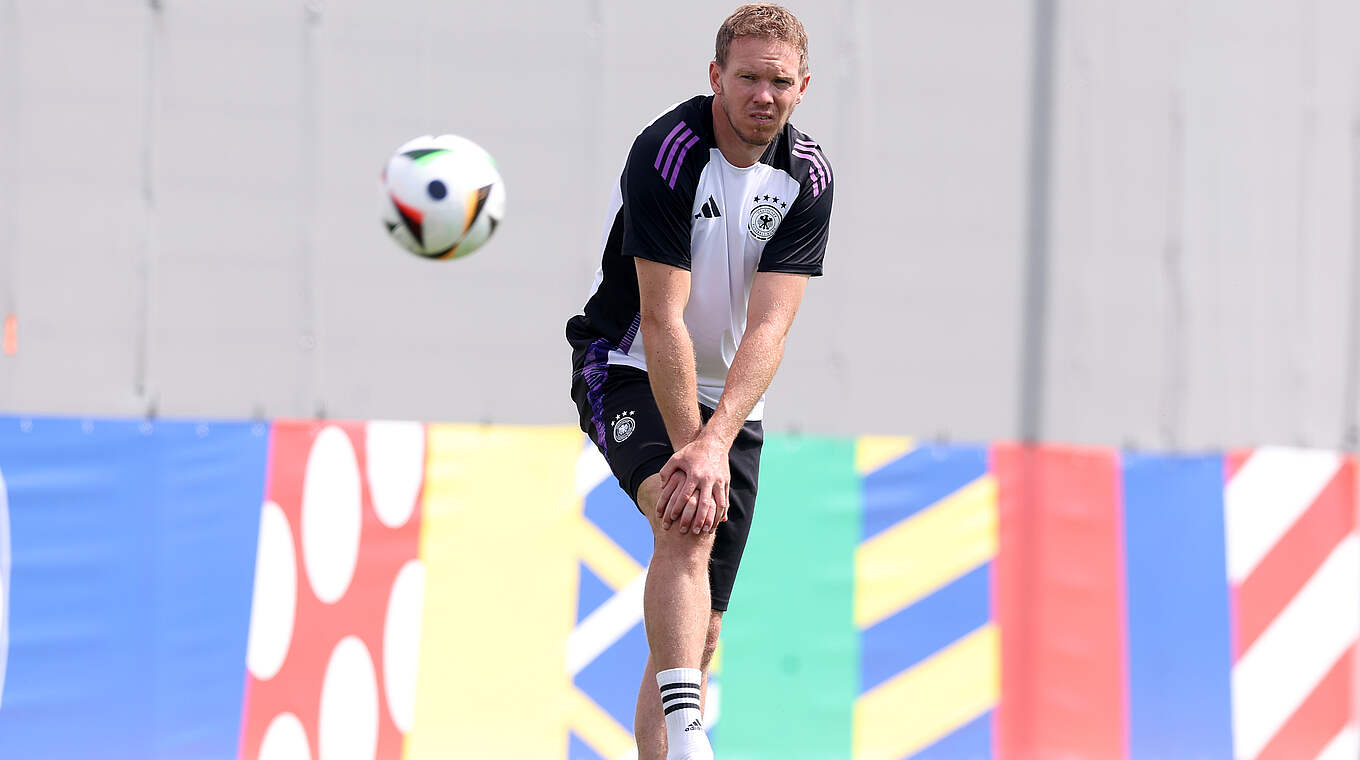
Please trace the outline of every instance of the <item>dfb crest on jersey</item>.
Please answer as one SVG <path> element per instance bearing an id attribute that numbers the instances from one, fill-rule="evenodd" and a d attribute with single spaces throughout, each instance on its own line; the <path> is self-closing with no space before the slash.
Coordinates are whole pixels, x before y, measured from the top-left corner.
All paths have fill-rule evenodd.
<path id="1" fill-rule="evenodd" d="M 752 209 L 748 224 L 748 230 L 755 239 L 765 242 L 771 238 L 782 220 L 787 203 L 782 202 L 780 198 L 768 195 L 755 197 L 756 204 Z"/>
<path id="2" fill-rule="evenodd" d="M 621 443 L 628 439 L 635 430 L 636 424 L 634 417 L 635 411 L 627 411 L 617 414 L 611 424 L 613 440 L 617 443 Z"/>

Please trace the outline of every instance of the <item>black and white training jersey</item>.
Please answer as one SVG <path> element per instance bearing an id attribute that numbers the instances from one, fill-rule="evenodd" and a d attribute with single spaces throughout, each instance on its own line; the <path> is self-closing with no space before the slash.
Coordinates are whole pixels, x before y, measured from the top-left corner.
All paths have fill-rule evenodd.
<path id="1" fill-rule="evenodd" d="M 755 273 L 771 271 L 821 276 L 832 206 L 833 174 L 820 145 L 788 123 L 757 163 L 744 169 L 731 165 L 718 149 L 712 126 L 712 96 L 698 96 L 674 107 L 647 126 L 635 140 L 613 194 L 603 236 L 602 260 L 583 312 L 569 321 L 566 334 L 574 346 L 585 349 L 583 371 L 590 386 L 602 384 L 606 365 L 624 365 L 646 370 L 646 357 L 640 334 L 639 293 L 634 256 L 690 270 L 692 286 L 683 319 L 694 343 L 699 402 L 715 408 L 746 326 L 747 302 Z M 747 419 L 760 420 L 763 414 L 763 397 Z"/>

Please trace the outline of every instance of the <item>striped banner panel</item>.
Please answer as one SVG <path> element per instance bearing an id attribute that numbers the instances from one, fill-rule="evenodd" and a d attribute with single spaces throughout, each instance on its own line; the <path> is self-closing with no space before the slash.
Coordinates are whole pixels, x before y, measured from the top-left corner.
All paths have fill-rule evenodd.
<path id="1" fill-rule="evenodd" d="M 864 439 L 859 452 L 863 505 L 861 540 L 856 553 L 855 623 L 861 642 L 860 693 L 855 705 L 853 757 L 859 760 L 899 760 L 903 758 L 978 758 L 991 756 L 993 714 L 999 695 L 999 635 L 991 611 L 992 564 L 997 554 L 997 484 L 987 470 L 987 453 L 984 447 L 950 446 L 912 446 L 905 440 Z"/>
<path id="2" fill-rule="evenodd" d="M 1224 502 L 1228 577 L 1236 616 L 1233 629 L 1232 722 L 1235 756 L 1246 760 L 1360 756 L 1355 726 L 1355 655 L 1360 629 L 1360 543 L 1356 533 L 1356 478 L 1354 461 L 1332 452 L 1279 448 L 1229 454 Z"/>

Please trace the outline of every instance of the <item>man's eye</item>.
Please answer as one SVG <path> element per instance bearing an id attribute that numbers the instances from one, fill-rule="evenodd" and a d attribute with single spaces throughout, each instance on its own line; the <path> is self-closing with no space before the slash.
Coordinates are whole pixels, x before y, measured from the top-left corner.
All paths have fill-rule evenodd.
<path id="1" fill-rule="evenodd" d="M 745 75 L 741 75 L 741 78 L 751 81 L 753 81 L 757 78 L 753 75 L 747 74 Z"/>

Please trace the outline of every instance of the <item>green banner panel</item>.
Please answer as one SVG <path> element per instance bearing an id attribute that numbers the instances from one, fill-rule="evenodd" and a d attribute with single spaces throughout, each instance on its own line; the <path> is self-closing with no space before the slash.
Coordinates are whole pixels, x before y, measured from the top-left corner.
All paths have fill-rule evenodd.
<path id="1" fill-rule="evenodd" d="M 726 760 L 843 760 L 850 755 L 853 708 L 858 692 L 859 642 L 854 620 L 855 553 L 860 531 L 860 481 L 856 473 L 854 438 L 771 436 L 765 441 L 755 519 L 723 633 L 721 715 L 714 737 L 718 754 Z"/>

